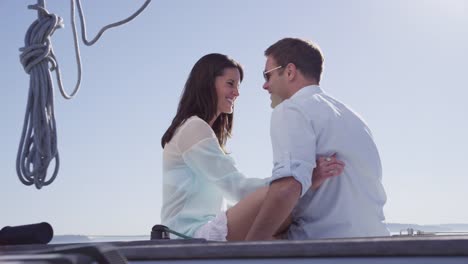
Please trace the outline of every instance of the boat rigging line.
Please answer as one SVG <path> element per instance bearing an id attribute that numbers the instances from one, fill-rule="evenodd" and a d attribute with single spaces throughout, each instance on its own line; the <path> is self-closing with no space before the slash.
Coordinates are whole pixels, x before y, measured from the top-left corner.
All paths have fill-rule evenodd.
<path id="1" fill-rule="evenodd" d="M 78 78 L 74 89 L 70 95 L 64 89 L 61 78 L 59 65 L 53 50 L 51 37 L 56 30 L 63 27 L 63 19 L 55 14 L 49 13 L 45 6 L 45 0 L 38 0 L 36 5 L 29 5 L 28 9 L 38 10 L 38 18 L 31 24 L 26 33 L 24 47 L 20 48 L 20 60 L 26 73 L 30 75 L 30 84 L 23 127 L 16 162 L 16 171 L 21 182 L 28 186 L 34 184 L 37 190 L 52 183 L 58 174 L 60 163 L 59 153 L 57 145 L 57 129 L 54 110 L 53 87 L 51 72 L 55 71 L 60 92 L 65 99 L 72 99 L 80 89 L 82 67 L 75 20 L 75 4 L 76 4 L 81 23 L 81 36 L 84 44 L 90 46 L 97 42 L 104 32 L 108 29 L 122 25 L 134 19 L 150 4 L 151 0 L 146 0 L 139 9 L 127 18 L 103 27 L 91 41 L 87 40 L 85 19 L 80 0 L 71 0 L 71 17 L 78 73 Z M 55 158 L 55 165 L 54 170 L 50 178 L 46 180 L 49 165 Z"/>

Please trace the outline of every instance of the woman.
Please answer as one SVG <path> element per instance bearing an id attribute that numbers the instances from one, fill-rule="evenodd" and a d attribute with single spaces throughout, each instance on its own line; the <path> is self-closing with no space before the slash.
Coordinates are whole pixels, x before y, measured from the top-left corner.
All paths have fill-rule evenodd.
<path id="1" fill-rule="evenodd" d="M 189 236 L 221 241 L 230 240 L 244 240 L 267 191 L 268 179 L 247 178 L 237 170 L 231 157 L 226 154 L 225 146 L 232 129 L 234 103 L 239 94 L 239 85 L 243 78 L 243 70 L 239 63 L 222 54 L 208 54 L 200 59 L 193 67 L 188 78 L 174 119 L 162 138 L 161 142 L 163 149 L 163 192 L 162 223 L 170 228 Z M 317 168 L 321 168 L 323 173 L 319 173 L 320 170 L 314 171 L 314 188 L 318 187 L 326 178 L 340 174 L 343 168 L 342 164 L 334 158 L 319 159 Z M 223 198 L 239 203 L 225 212 L 221 211 Z M 278 232 L 283 232 L 289 223 L 286 222 Z"/>

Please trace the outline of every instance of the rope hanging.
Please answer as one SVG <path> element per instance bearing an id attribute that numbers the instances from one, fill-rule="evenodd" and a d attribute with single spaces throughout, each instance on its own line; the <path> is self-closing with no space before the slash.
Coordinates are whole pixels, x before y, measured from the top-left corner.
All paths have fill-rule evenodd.
<path id="1" fill-rule="evenodd" d="M 78 68 L 78 79 L 73 92 L 69 95 L 64 89 L 62 84 L 59 66 L 52 48 L 51 37 L 56 29 L 63 27 L 63 22 L 62 18 L 48 12 L 45 7 L 45 0 L 38 0 L 38 4 L 28 6 L 29 9 L 38 10 L 38 19 L 33 22 L 27 31 L 25 38 L 25 46 L 21 49 L 20 60 L 26 73 L 30 75 L 30 85 L 22 133 L 17 155 L 16 164 L 17 175 L 22 183 L 28 186 L 34 184 L 37 190 L 52 183 L 58 174 L 60 162 L 57 144 L 57 130 L 54 111 L 52 71 L 56 71 L 57 82 L 62 96 L 67 99 L 72 99 L 79 90 L 81 81 L 81 61 L 75 19 L 75 0 L 71 0 L 71 12 L 75 51 Z M 142 6 L 128 18 L 108 25 L 102 28 L 92 40 L 88 41 L 86 37 L 86 26 L 80 0 L 76 0 L 81 23 L 82 39 L 85 45 L 90 46 L 97 42 L 104 32 L 108 29 L 122 25 L 134 19 L 148 6 L 151 0 L 146 0 Z M 55 168 L 50 179 L 46 180 L 49 165 L 55 158 Z"/>

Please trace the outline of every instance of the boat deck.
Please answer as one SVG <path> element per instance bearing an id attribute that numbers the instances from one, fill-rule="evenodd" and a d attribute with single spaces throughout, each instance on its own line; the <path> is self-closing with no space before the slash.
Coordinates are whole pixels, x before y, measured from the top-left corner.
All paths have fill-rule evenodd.
<path id="1" fill-rule="evenodd" d="M 450 235 L 446 236 L 408 236 L 312 240 L 302 241 L 273 241 L 251 242 L 215 242 L 196 239 L 192 240 L 159 240 L 116 242 L 107 242 L 67 244 L 0 246 L 0 263 L 18 263 L 17 260 L 24 261 L 19 263 L 37 263 L 30 260 L 35 257 L 41 263 L 92 263 L 94 259 L 99 263 L 152 263 L 298 263 L 468 263 L 468 235 Z"/>

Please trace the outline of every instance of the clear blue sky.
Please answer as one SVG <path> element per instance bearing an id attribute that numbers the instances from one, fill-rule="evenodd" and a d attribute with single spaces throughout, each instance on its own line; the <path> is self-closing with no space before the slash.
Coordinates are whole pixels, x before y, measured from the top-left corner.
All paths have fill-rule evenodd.
<path id="1" fill-rule="evenodd" d="M 468 212 L 463 205 L 468 199 L 468 179 L 465 166 L 468 143 L 467 101 L 468 37 L 468 2 L 464 0 L 320 1 L 262 1 L 153 1 L 147 10 L 131 23 L 107 32 L 95 46 L 82 48 L 83 72 L 82 89 L 76 98 L 70 101 L 63 99 L 55 86 L 55 100 L 61 162 L 61 169 L 55 182 L 41 190 L 22 185 L 16 176 L 15 162 L 29 86 L 29 79 L 19 62 L 19 52 L 27 29 L 36 17 L 36 12 L 26 9 L 35 0 L 2 0 L 0 4 L 1 62 L 0 131 L 0 227 L 46 221 L 52 224 L 56 234 L 119 235 L 148 235 L 153 224 L 160 223 L 161 191 L 161 154 L 160 139 L 174 115 L 183 85 L 192 66 L 204 54 L 216 52 L 228 54 L 243 64 L 246 74 L 236 106 L 234 136 L 228 146 L 240 169 L 250 177 L 266 177 L 270 175 L 272 155 L 269 134 L 270 107 L 268 94 L 262 89 L 263 52 L 269 45 L 281 38 L 291 36 L 311 39 L 320 45 L 326 58 L 322 87 L 362 115 L 372 130 L 381 155 L 383 166 L 383 181 L 388 197 L 385 213 L 388 221 L 423 224 L 468 223 Z M 47 8 L 65 19 L 65 28 L 57 30 L 52 39 L 66 87 L 70 91 L 75 86 L 76 75 L 70 18 L 69 1 L 47 0 Z M 143 0 L 83 1 L 90 39 L 105 24 L 124 18 L 137 9 Z"/>

